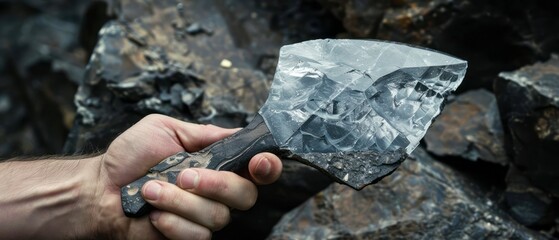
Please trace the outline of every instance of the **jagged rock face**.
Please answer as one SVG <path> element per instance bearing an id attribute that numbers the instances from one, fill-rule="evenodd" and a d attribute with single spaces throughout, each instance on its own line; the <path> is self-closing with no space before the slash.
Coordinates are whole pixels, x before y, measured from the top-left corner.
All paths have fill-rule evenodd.
<path id="1" fill-rule="evenodd" d="M 559 162 L 556 158 L 559 154 L 559 57 L 553 56 L 549 61 L 524 67 L 514 72 L 503 72 L 495 83 L 495 90 L 499 107 L 506 131 L 506 146 L 514 164 L 534 185 L 555 196 L 559 196 Z"/>
<path id="2" fill-rule="evenodd" d="M 482 87 L 490 88 L 495 75 L 504 70 L 512 70 L 548 57 L 550 52 L 559 51 L 559 20 L 556 16 L 556 9 L 559 9 L 559 2 L 551 0 L 537 1 L 495 1 L 473 0 L 425 0 L 403 1 L 390 0 L 378 1 L 356 0 L 318 0 L 341 20 L 347 33 L 350 37 L 383 39 L 416 44 L 431 47 L 467 59 L 470 63 L 468 75 L 461 89 L 466 90 Z"/>
<path id="3" fill-rule="evenodd" d="M 87 58 L 84 50 L 80 47 L 78 39 L 79 25 L 84 8 L 88 5 L 89 1 L 62 1 L 46 4 L 41 1 L 5 1 L 0 3 L 2 10 L 0 17 L 0 77 L 2 81 L 0 88 L 0 130 L 0 158 L 22 155 L 39 155 L 60 153 L 75 114 L 75 108 L 72 101 L 77 87 L 81 79 Z"/>
<path id="4" fill-rule="evenodd" d="M 431 239 L 501 239 L 505 238 L 524 239 L 537 239 L 542 237 L 521 226 L 494 208 L 496 204 L 493 200 L 486 198 L 483 191 L 471 184 L 471 180 L 462 176 L 457 172 L 432 160 L 423 149 L 419 148 L 404 162 L 398 170 L 374 185 L 369 186 L 358 192 L 342 185 L 332 185 L 283 217 L 275 227 L 268 239 L 416 239 L 424 238 Z"/>
<path id="5" fill-rule="evenodd" d="M 209 1 L 160 1 L 156 4 L 147 4 L 143 1 L 110 1 L 109 11 L 116 15 L 117 20 L 108 23 L 100 30 L 98 42 L 92 53 L 83 82 L 76 95 L 77 115 L 74 127 L 64 150 L 70 153 L 90 152 L 105 148 L 118 134 L 149 113 L 160 113 L 191 122 L 209 123 L 227 127 L 240 127 L 246 125 L 247 121 L 264 102 L 268 93 L 269 81 L 260 70 L 255 69 L 254 63 L 260 61 L 261 56 L 240 48 L 237 36 L 241 30 L 229 19 L 225 19 L 227 6 Z M 253 210 L 246 212 L 235 212 L 230 226 L 216 234 L 215 238 L 231 239 L 229 236 L 264 237 L 282 214 L 332 182 L 314 169 L 291 162 L 278 183 L 267 187 L 268 197 L 258 202 Z M 279 49 L 279 42 L 266 43 L 267 49 L 275 48 L 274 55 Z M 258 49 L 257 45 L 243 47 Z M 265 51 L 257 54 L 269 53 Z M 289 197 L 294 199 L 283 200 Z"/>
<path id="6" fill-rule="evenodd" d="M 224 19 L 217 13 L 214 5 L 203 2 L 186 2 L 162 1 L 156 6 L 149 6 L 136 2 L 113 2 L 111 6 L 118 15 L 118 20 L 107 23 L 100 31 L 99 41 L 94 50 L 87 68 L 86 76 L 76 95 L 77 115 L 76 126 L 65 150 L 69 152 L 91 151 L 88 146 L 102 147 L 107 145 L 118 133 L 143 116 L 152 113 L 159 113 L 195 122 L 211 123 L 229 127 L 238 127 L 246 124 L 246 118 L 255 113 L 265 99 L 267 91 L 267 81 L 262 73 L 253 69 L 247 64 L 246 59 L 249 55 L 237 49 L 233 44 Z M 207 30 L 201 32 L 192 30 L 193 25 Z M 231 65 L 223 66 L 222 61 L 229 61 Z M 194 21 L 188 19 L 195 19 L 203 24 Z"/>
<path id="7" fill-rule="evenodd" d="M 66 145 L 66 153 L 86 153 L 103 148 L 119 133 L 148 113 L 158 112 L 192 121 L 216 123 L 225 126 L 242 126 L 258 107 L 249 107 L 265 99 L 267 85 L 256 81 L 258 86 L 253 86 L 251 79 L 271 80 L 276 66 L 279 46 L 314 38 L 373 38 L 413 43 L 447 52 L 470 61 L 468 75 L 459 91 L 471 90 L 483 85 L 487 90 L 500 71 L 511 71 L 540 60 L 545 61 L 551 52 L 559 52 L 559 35 L 558 1 L 443 0 L 379 1 L 351 0 L 195 1 L 75 1 L 9 0 L 0 2 L 0 140 L 0 157 L 26 154 L 39 155 L 59 153 L 76 111 L 73 101 L 77 85 L 83 85 L 76 99 L 80 110 L 72 134 Z M 503 77 L 494 85 L 504 126 L 506 147 L 510 163 L 505 185 L 495 190 L 509 214 L 522 224 L 558 236 L 559 223 L 557 197 L 552 194 L 556 181 L 552 172 L 557 166 L 548 155 L 556 155 L 557 106 L 549 103 L 550 95 L 543 91 L 554 86 L 542 87 L 557 81 L 544 81 L 535 85 L 523 85 Z M 286 162 L 284 175 L 276 185 L 261 188 L 258 204 L 251 212 L 235 212 L 230 226 L 214 235 L 216 239 L 262 239 L 283 214 L 329 184 L 330 180 L 320 173 L 294 162 Z M 553 79 L 556 60 L 546 64 L 532 66 L 533 71 L 523 77 Z M 464 161 L 470 164 L 471 169 L 457 168 L 477 178 L 488 163 Z M 105 26 L 103 34 L 102 40 L 109 49 L 95 48 L 99 31 L 108 19 L 117 18 L 115 22 Z M 97 59 L 91 62 L 87 77 L 83 78 L 84 66 L 95 49 Z M 438 160 L 449 162 L 457 158 L 437 156 Z M 503 185 L 500 174 L 491 180 Z M 220 85 L 215 94 L 211 93 L 212 84 Z M 489 163 L 500 171 L 506 172 L 505 167 Z M 461 156 L 464 142 L 456 145 Z M 445 127 L 444 137 L 454 132 Z M 407 233 L 421 232 L 412 226 Z M 444 226 L 437 218 L 433 218 L 434 224 Z M 364 220 L 360 212 L 352 218 Z M 474 141 L 472 145 L 482 147 L 481 142 Z M 435 123 L 445 120 L 444 114 Z M 93 125 L 84 124 L 91 118 Z M 423 182 L 411 182 L 414 187 Z M 113 63 L 120 68 L 111 69 Z M 219 97 L 222 92 L 229 97 Z"/>
<path id="8" fill-rule="evenodd" d="M 503 72 L 495 82 L 495 90 L 501 114 L 506 131 L 506 147 L 514 166 L 510 168 L 506 179 L 507 187 L 504 199 L 510 213 L 518 221 L 528 226 L 552 226 L 557 216 L 557 198 L 559 194 L 559 163 L 556 158 L 559 153 L 559 58 L 555 54 L 549 61 L 528 66 L 512 72 Z"/>
<path id="9" fill-rule="evenodd" d="M 534 187 L 530 180 L 520 171 L 514 166 L 510 166 L 506 178 L 506 189 L 504 196 L 505 210 L 518 222 L 526 226 L 540 228 L 548 228 L 553 225 L 558 215 L 558 210 L 556 202 L 551 195 L 536 187 Z"/>
<path id="10" fill-rule="evenodd" d="M 448 104 L 434 123 L 425 136 L 425 141 L 427 145 L 427 150 L 440 156 L 459 156 L 473 161 L 482 160 L 503 165 L 507 165 L 508 161 L 504 146 L 504 134 L 495 96 L 491 92 L 481 89 L 464 93 L 454 98 L 452 102 Z"/>
<path id="11" fill-rule="evenodd" d="M 216 239 L 265 239 L 270 233 L 273 227 L 285 213 L 301 204 L 314 195 L 330 185 L 332 182 L 331 178 L 313 168 L 291 160 L 283 160 L 283 168 L 282 175 L 278 181 L 270 185 L 260 186 L 258 200 L 253 208 L 248 211 L 232 211 L 232 220 L 229 225 L 222 230 L 215 232 L 213 238 Z"/>

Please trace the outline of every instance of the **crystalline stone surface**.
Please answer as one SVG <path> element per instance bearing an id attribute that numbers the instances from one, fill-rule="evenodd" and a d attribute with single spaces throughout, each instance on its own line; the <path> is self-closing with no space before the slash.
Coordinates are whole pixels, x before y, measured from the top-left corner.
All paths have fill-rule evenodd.
<path id="1" fill-rule="evenodd" d="M 433 118 L 439 114 L 445 97 L 452 91 L 456 89 L 463 79 L 467 65 L 465 61 L 434 51 L 389 42 L 358 40 L 314 40 L 282 47 L 274 80 L 268 100 L 260 111 L 278 144 L 283 148 L 301 156 L 307 153 L 317 153 L 364 152 L 378 156 L 375 160 L 380 161 L 380 156 L 398 153 L 409 153 L 416 147 L 428 128 Z M 333 161 L 315 159 L 311 164 L 318 165 L 324 169 L 331 167 Z M 348 166 L 342 166 L 338 178 L 343 181 L 347 180 Z M 394 164 L 397 159 L 392 162 L 383 161 L 387 164 Z"/>

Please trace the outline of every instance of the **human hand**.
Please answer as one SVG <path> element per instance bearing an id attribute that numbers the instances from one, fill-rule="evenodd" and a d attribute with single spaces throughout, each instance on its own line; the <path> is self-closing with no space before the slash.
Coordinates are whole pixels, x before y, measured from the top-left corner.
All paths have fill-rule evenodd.
<path id="1" fill-rule="evenodd" d="M 203 239 L 210 238 L 212 232 L 220 229 L 228 223 L 230 208 L 245 210 L 253 206 L 257 196 L 256 184 L 268 184 L 278 179 L 281 172 L 282 164 L 278 157 L 270 153 L 262 153 L 253 157 L 249 163 L 248 172 L 244 178 L 232 172 L 221 172 L 205 169 L 187 169 L 182 171 L 177 178 L 177 185 L 159 181 L 149 181 L 141 190 L 146 201 L 156 208 L 149 216 L 135 219 L 125 217 L 122 210 L 120 198 L 120 188 L 141 177 L 153 166 L 166 157 L 182 151 L 192 152 L 197 151 L 237 131 L 209 125 L 200 125 L 183 122 L 172 118 L 160 115 L 150 115 L 140 121 L 122 134 L 112 142 L 106 153 L 99 158 L 99 180 L 98 186 L 99 206 L 93 211 L 97 216 L 101 236 L 117 234 L 119 238 L 144 239 L 168 238 L 173 239 Z"/>

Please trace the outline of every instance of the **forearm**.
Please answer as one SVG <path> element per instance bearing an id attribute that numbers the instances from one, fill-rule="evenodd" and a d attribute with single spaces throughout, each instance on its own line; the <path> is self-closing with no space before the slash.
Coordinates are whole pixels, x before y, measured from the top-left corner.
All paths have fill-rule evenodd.
<path id="1" fill-rule="evenodd" d="M 13 161 L 0 163 L 0 236 L 10 238 L 20 239 L 31 238 L 47 238 L 51 239 L 70 238 L 77 238 L 93 234 L 92 219 L 95 203 L 96 181 L 91 181 L 97 177 L 99 168 L 95 157 L 80 160 L 52 159 L 25 161 Z"/>

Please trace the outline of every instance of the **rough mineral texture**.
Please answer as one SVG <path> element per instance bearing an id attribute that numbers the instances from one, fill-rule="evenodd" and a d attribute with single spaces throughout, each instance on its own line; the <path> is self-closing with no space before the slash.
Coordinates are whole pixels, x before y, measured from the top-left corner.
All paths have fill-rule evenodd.
<path id="1" fill-rule="evenodd" d="M 506 131 L 507 148 L 514 164 L 534 185 L 555 196 L 559 197 L 559 162 L 556 158 L 559 154 L 559 57 L 554 55 L 549 61 L 528 66 L 513 72 L 503 72 L 495 83 L 495 90 L 499 107 Z"/>
<path id="2" fill-rule="evenodd" d="M 470 64 L 467 78 L 461 90 L 476 89 L 482 86 L 490 88 L 495 75 L 504 70 L 513 70 L 540 59 L 546 59 L 552 51 L 559 52 L 559 20 L 556 13 L 559 8 L 559 2 L 554 0 L 524 1 L 447 0 L 379 1 L 357 0 L 318 0 L 341 20 L 347 33 L 344 37 L 375 38 L 418 44 L 440 50 L 467 59 Z"/>
<path id="3" fill-rule="evenodd" d="M 511 72 L 525 66 L 547 61 L 552 53 L 559 53 L 559 0 L 522 1 L 518 0 L 384 0 L 380 1 L 358 0 L 163 0 L 79 0 L 0 0 L 0 157 L 70 153 L 78 154 L 102 151 L 111 139 L 146 114 L 156 112 L 195 122 L 217 123 L 223 126 L 243 126 L 259 106 L 250 107 L 251 103 L 262 102 L 267 94 L 268 84 L 274 75 L 280 46 L 311 39 L 336 38 L 362 38 L 388 40 L 416 44 L 449 53 L 469 61 L 468 73 L 457 93 L 483 88 L 493 90 L 492 83 L 500 72 L 509 72 L 510 79 L 520 76 L 518 81 L 499 79 L 494 90 L 499 103 L 509 164 L 504 166 L 483 161 L 457 161 L 456 155 L 436 156 L 437 160 L 449 163 L 461 162 L 467 165 L 451 165 L 472 178 L 467 185 L 453 184 L 454 192 L 475 184 L 487 189 L 499 200 L 486 213 L 503 209 L 518 222 L 549 236 L 559 238 L 558 198 L 551 193 L 557 180 L 553 176 L 557 164 L 550 156 L 557 155 L 553 138 L 556 134 L 557 108 L 550 99 L 558 95 L 547 93 L 556 81 L 533 81 L 533 79 L 555 79 L 557 60 Z M 228 227 L 214 234 L 215 239 L 264 239 L 281 215 L 331 183 L 324 175 L 298 163 L 289 161 L 278 184 L 261 188 L 256 208 L 249 212 L 234 211 L 233 219 Z M 403 221 L 390 227 L 410 235 L 424 230 L 403 230 L 409 222 Z M 422 194 L 412 191 L 425 182 L 410 182 L 404 194 Z M 361 208 L 351 219 L 368 221 Z M 74 127 L 63 152 L 62 146 L 73 121 Z M 447 226 L 432 217 L 432 224 L 425 222 L 424 226 Z M 455 129 L 446 128 L 445 135 L 459 132 L 460 126 Z M 211 94 L 212 84 L 218 85 L 218 91 Z M 74 96 L 78 85 L 83 85 L 75 100 Z M 526 229 L 511 227 L 521 235 Z M 91 126 L 83 123 L 84 119 L 93 119 Z M 420 212 L 425 205 L 418 205 L 413 212 Z M 485 136 L 483 128 L 475 136 Z M 84 68 L 90 58 L 90 71 Z M 105 26 L 101 39 L 98 31 Z M 467 199 L 466 194 L 454 199 Z M 107 49 L 98 49 L 102 42 Z M 390 205 L 398 202 L 385 200 Z M 76 116 L 76 106 L 81 109 Z"/>
<path id="4" fill-rule="evenodd" d="M 84 49 L 80 47 L 78 38 L 79 26 L 84 10 L 90 1 L 60 1 L 56 4 L 45 4 L 40 1 L 3 1 L 0 5 L 0 70 L 1 85 L 0 90 L 0 152 L 0 157 L 31 155 L 58 154 L 63 147 L 75 114 L 73 99 L 77 86 L 81 80 L 87 58 Z"/>
<path id="5" fill-rule="evenodd" d="M 427 150 L 441 156 L 458 156 L 475 161 L 479 159 L 503 165 L 508 164 L 507 156 L 504 147 L 504 134 L 495 96 L 491 92 L 482 89 L 467 92 L 462 94 L 457 97 L 449 104 L 445 108 L 426 134 L 425 139 L 427 146 Z"/>
<path id="6" fill-rule="evenodd" d="M 218 14 L 214 5 L 202 1 L 191 2 L 162 1 L 156 6 L 114 1 L 111 5 L 119 20 L 107 23 L 100 31 L 99 41 L 92 54 L 83 83 L 80 87 L 76 96 L 77 114 L 76 125 L 66 147 L 67 152 L 91 151 L 90 147 L 105 147 L 117 134 L 143 116 L 150 113 L 159 113 L 191 121 L 217 124 L 222 126 L 235 127 L 245 125 L 247 117 L 255 112 L 263 102 L 266 96 L 267 82 L 263 74 L 247 68 L 246 59 L 248 55 L 240 51 L 234 46 L 223 18 Z M 193 34 L 189 27 L 198 21 L 204 22 L 204 27 L 214 30 Z M 229 68 L 224 68 L 219 65 L 224 59 L 234 64 Z M 203 11 L 195 11 L 195 9 L 206 9 Z"/>
<path id="7" fill-rule="evenodd" d="M 147 4 L 143 1 L 109 1 L 108 12 L 114 14 L 116 19 L 105 24 L 99 32 L 99 40 L 94 48 L 83 81 L 78 90 L 75 99 L 77 114 L 74 126 L 65 147 L 67 153 L 80 153 L 102 150 L 120 133 L 147 114 L 160 113 L 191 122 L 209 123 L 227 127 L 243 127 L 264 102 L 268 93 L 269 81 L 263 72 L 254 68 L 254 63 L 260 59 L 262 52 L 253 53 L 243 50 L 244 45 L 240 44 L 238 35 L 241 30 L 227 18 L 229 3 L 208 1 L 160 1 L 156 4 Z M 289 163 L 298 166 L 284 172 L 280 181 L 268 187 L 269 196 L 260 201 L 254 209 L 248 212 L 234 212 L 231 226 L 216 234 L 216 238 L 230 239 L 232 234 L 241 238 L 263 238 L 282 214 L 323 188 L 331 181 L 315 170 L 297 163 Z M 287 195 L 297 197 L 283 202 Z M 279 48 L 280 40 L 275 47 L 275 55 Z M 292 187 L 286 193 L 287 184 Z"/>
<path id="8" fill-rule="evenodd" d="M 555 54 L 549 61 L 524 67 L 514 72 L 503 72 L 495 83 L 495 90 L 501 114 L 506 131 L 506 146 L 514 166 L 510 169 L 506 180 L 507 188 L 505 195 L 505 201 L 512 216 L 520 222 L 529 226 L 552 226 L 554 220 L 559 216 L 557 210 L 557 198 L 559 194 L 559 163 L 557 159 L 559 152 L 559 58 Z"/>
<path id="9" fill-rule="evenodd" d="M 553 225 L 553 223 L 558 214 L 557 200 L 552 197 L 539 188 L 534 187 L 526 176 L 514 166 L 510 166 L 506 179 L 507 186 L 504 198 L 506 205 L 506 209 L 511 216 L 520 223 L 527 226 L 545 228 Z"/>
<path id="10" fill-rule="evenodd" d="M 214 239 L 230 239 L 234 238 L 245 239 L 264 239 L 271 232 L 272 228 L 286 212 L 296 207 L 331 184 L 333 179 L 315 169 L 295 161 L 287 160 L 283 160 L 283 167 L 282 176 L 278 181 L 271 185 L 263 186 L 259 187 L 259 191 L 258 200 L 253 208 L 249 211 L 232 211 L 232 220 L 228 226 L 224 229 L 214 233 Z"/>
<path id="11" fill-rule="evenodd" d="M 467 239 L 538 239 L 542 237 L 516 223 L 509 217 L 494 209 L 496 203 L 487 197 L 482 190 L 471 184 L 470 180 L 462 176 L 458 172 L 436 162 L 428 156 L 423 149 L 419 148 L 405 161 L 398 170 L 375 185 L 371 185 L 359 192 L 342 185 L 332 185 L 283 217 L 267 239 Z"/>

